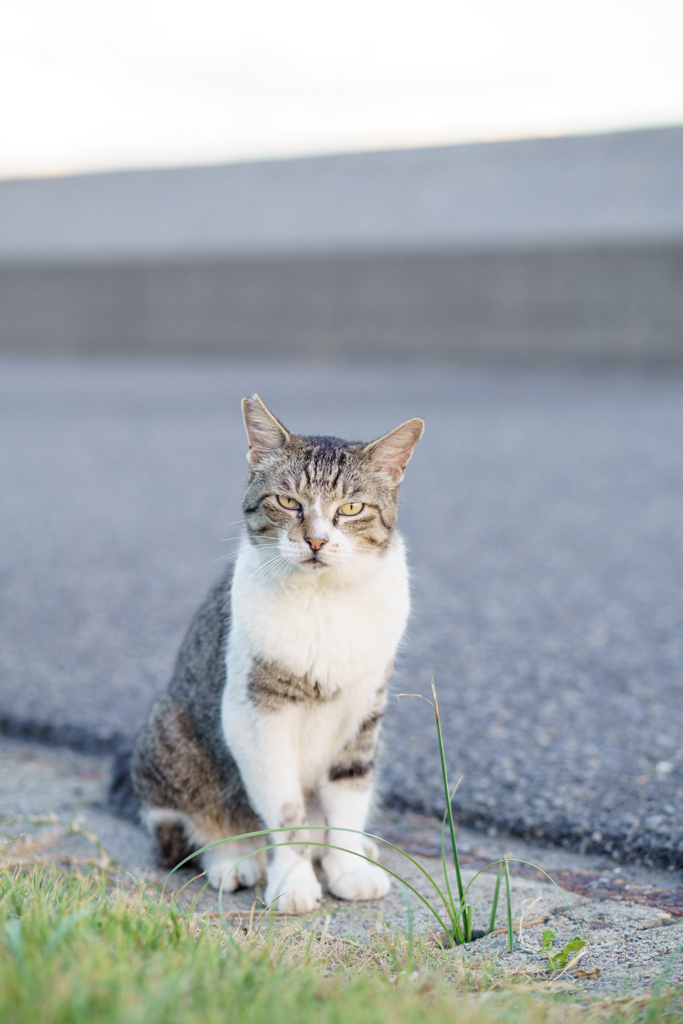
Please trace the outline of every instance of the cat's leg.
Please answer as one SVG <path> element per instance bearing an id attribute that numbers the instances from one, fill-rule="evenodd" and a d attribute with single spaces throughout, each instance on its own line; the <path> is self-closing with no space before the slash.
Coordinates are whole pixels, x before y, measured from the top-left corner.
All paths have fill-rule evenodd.
<path id="1" fill-rule="evenodd" d="M 319 799 L 324 809 L 329 830 L 327 842 L 343 849 L 331 849 L 323 858 L 322 863 L 330 890 L 337 896 L 347 899 L 375 899 L 386 895 L 390 887 L 389 877 L 380 867 L 365 860 L 362 855 L 376 859 L 377 853 L 375 843 L 357 832 L 362 832 L 371 803 L 373 762 L 378 739 L 381 717 L 379 713 L 372 716 L 360 726 L 357 734 L 346 746 L 319 788 Z"/>
<path id="2" fill-rule="evenodd" d="M 171 698 L 166 697 L 158 702 L 153 715 L 138 739 L 131 768 L 135 789 L 141 804 L 141 817 L 155 841 L 157 858 L 162 867 L 173 868 L 190 856 L 196 855 L 212 886 L 229 892 L 241 886 L 252 886 L 265 876 L 265 855 L 254 853 L 263 843 L 260 839 L 224 841 L 243 833 L 257 830 L 260 826 L 254 815 L 226 804 L 226 782 L 217 775 L 215 768 L 199 744 L 183 711 Z M 212 848 L 198 853 L 206 845 Z"/>
<path id="3" fill-rule="evenodd" d="M 267 839 L 271 844 L 293 844 L 276 846 L 272 851 L 267 873 L 266 903 L 288 913 L 304 913 L 314 909 L 323 894 L 314 871 L 307 842 L 305 799 L 300 780 L 300 767 L 294 741 L 297 734 L 296 709 L 292 708 L 273 713 L 261 714 L 250 713 L 240 716 L 234 712 L 227 732 L 229 745 L 238 765 L 251 804 L 267 828 L 288 830 L 274 833 Z"/>
<path id="4" fill-rule="evenodd" d="M 273 833 L 270 842 L 283 844 L 287 843 L 296 845 L 280 845 L 274 851 L 268 867 L 268 883 L 266 891 L 266 903 L 289 913 L 304 913 L 314 909 L 323 895 L 312 865 L 310 848 L 305 845 L 309 832 L 302 828 L 306 823 L 303 794 L 287 793 L 283 787 L 272 803 L 271 821 L 278 821 L 277 828 L 291 829 L 291 831 Z"/>
<path id="5" fill-rule="evenodd" d="M 377 852 L 375 844 L 366 837 L 355 833 L 363 831 L 372 796 L 369 780 L 356 777 L 329 780 L 321 786 L 320 795 L 326 809 L 328 828 L 327 842 L 337 849 L 331 849 L 323 856 L 322 863 L 330 891 L 340 898 L 352 900 L 377 899 L 386 895 L 390 888 L 390 879 L 384 870 L 376 864 L 371 864 L 365 857 L 375 859 Z"/>

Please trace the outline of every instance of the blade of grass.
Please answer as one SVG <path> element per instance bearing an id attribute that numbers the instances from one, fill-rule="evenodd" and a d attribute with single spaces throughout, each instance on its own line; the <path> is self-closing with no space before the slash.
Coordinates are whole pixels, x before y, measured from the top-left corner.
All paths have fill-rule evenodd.
<path id="1" fill-rule="evenodd" d="M 450 917 L 452 926 L 451 937 L 458 945 L 465 941 L 458 922 L 458 914 L 455 907 L 455 902 L 451 888 L 446 861 L 445 850 L 445 825 L 447 812 L 444 812 L 441 835 L 441 851 L 442 869 L 448 898 L 446 906 L 447 911 Z"/>
<path id="2" fill-rule="evenodd" d="M 506 891 L 507 917 L 507 934 L 508 948 L 509 952 L 514 952 L 514 940 L 512 918 L 511 895 L 509 868 L 508 858 L 504 856 L 503 861 L 505 877 Z"/>
<path id="3" fill-rule="evenodd" d="M 459 925 L 458 920 L 459 915 L 456 911 L 455 904 L 448 875 L 445 853 L 445 828 L 448 811 L 447 809 L 442 817 L 441 838 L 441 854 L 442 866 L 448 898 L 447 910 L 451 919 L 453 929 L 451 933 L 451 938 L 458 944 L 462 944 L 465 940 Z M 449 805 L 462 780 L 462 776 L 456 784 L 447 800 Z"/>
<path id="4" fill-rule="evenodd" d="M 464 906 L 463 920 L 465 927 L 465 941 L 469 943 L 472 941 L 472 906 L 466 903 Z"/>
<path id="5" fill-rule="evenodd" d="M 434 681 L 432 679 L 432 689 L 434 700 L 435 717 L 439 744 L 439 748 L 446 801 L 450 835 L 459 893 L 461 904 L 464 900 L 464 890 L 460 871 L 451 801 L 449 797 L 450 791 L 448 779 L 440 717 Z"/>
<path id="6" fill-rule="evenodd" d="M 433 703 L 421 694 L 400 694 L 396 697 L 416 697 L 424 700 L 433 707 L 435 714 L 446 805 L 446 811 L 442 822 L 441 851 L 442 866 L 448 898 L 445 902 L 445 906 L 452 923 L 452 931 L 447 933 L 456 944 L 462 944 L 465 940 L 465 936 L 468 926 L 468 909 L 464 901 L 464 892 L 459 863 L 452 810 L 452 797 L 450 793 L 448 780 L 440 718 L 434 680 L 432 680 Z M 451 842 L 454 864 L 459 892 L 460 904 L 457 910 L 451 888 L 446 865 L 445 852 L 445 822 L 448 816 Z M 460 927 L 459 919 L 462 915 L 464 932 Z M 460 778 L 453 791 L 453 795 L 461 782 Z M 471 920 L 469 926 L 471 930 Z"/>
<path id="7" fill-rule="evenodd" d="M 503 866 L 501 861 L 498 865 L 497 879 L 494 890 L 492 907 L 488 931 L 490 933 L 494 930 L 501 883 Z"/>
<path id="8" fill-rule="evenodd" d="M 314 936 L 314 932 L 313 928 L 311 928 L 306 949 L 303 956 L 303 964 L 307 965 L 313 941 Z"/>
<path id="9" fill-rule="evenodd" d="M 464 931 L 471 930 L 472 921 L 468 919 L 468 913 L 465 908 L 464 893 L 455 834 L 455 830 L 447 771 L 440 716 L 434 680 L 432 679 L 432 690 L 434 701 L 434 706 L 444 789 L 453 857 L 460 900 L 460 910 L 463 916 Z"/>

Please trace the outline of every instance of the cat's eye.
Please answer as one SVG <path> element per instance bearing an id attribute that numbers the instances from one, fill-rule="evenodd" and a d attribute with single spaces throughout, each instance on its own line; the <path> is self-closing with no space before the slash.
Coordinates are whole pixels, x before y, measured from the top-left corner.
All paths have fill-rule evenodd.
<path id="1" fill-rule="evenodd" d="M 356 516 L 362 511 L 364 504 L 360 502 L 348 502 L 341 506 L 339 510 L 340 513 L 345 516 Z"/>
<path id="2" fill-rule="evenodd" d="M 301 507 L 300 503 L 293 498 L 289 496 L 283 495 L 277 495 L 277 499 L 280 505 L 286 509 L 295 510 L 299 509 Z"/>

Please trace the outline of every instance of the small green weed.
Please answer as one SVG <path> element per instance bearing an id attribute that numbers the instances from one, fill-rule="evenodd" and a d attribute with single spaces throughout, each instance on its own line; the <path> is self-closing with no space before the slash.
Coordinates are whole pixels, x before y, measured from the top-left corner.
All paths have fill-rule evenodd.
<path id="1" fill-rule="evenodd" d="M 571 957 L 586 947 L 587 944 L 585 940 L 578 936 L 566 944 L 558 953 L 554 954 L 551 952 L 553 943 L 557 937 L 552 929 L 543 929 L 541 951 L 547 956 L 551 970 L 561 970 L 566 968 L 571 965 L 570 957 Z"/>

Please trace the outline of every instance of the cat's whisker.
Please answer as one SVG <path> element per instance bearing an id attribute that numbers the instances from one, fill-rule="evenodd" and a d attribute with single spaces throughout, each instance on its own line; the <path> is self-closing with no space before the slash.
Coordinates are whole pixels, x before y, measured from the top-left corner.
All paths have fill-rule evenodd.
<path id="1" fill-rule="evenodd" d="M 258 575 L 263 574 L 264 570 L 268 570 L 272 563 L 278 562 L 282 557 L 281 555 L 277 555 L 261 565 L 251 574 L 245 582 L 245 586 L 251 583 L 255 583 L 259 588 L 261 585 L 261 580 Z M 229 603 L 224 607 L 228 607 Z M 220 559 L 215 560 L 219 561 Z"/>
<path id="2" fill-rule="evenodd" d="M 258 579 L 268 568 L 272 564 L 279 560 L 282 556 L 278 555 L 266 562 L 261 564 L 251 575 L 246 582 L 249 583 Z"/>
<path id="3" fill-rule="evenodd" d="M 277 547 L 277 541 L 260 539 L 256 545 L 250 545 L 257 548 L 262 549 Z M 265 563 L 261 563 L 263 564 L 255 571 L 258 572 L 262 568 Z M 277 557 L 275 556 L 269 555 L 269 561 L 271 557 Z"/>
<path id="4" fill-rule="evenodd" d="M 235 549 L 235 550 L 217 558 L 212 560 L 211 564 L 214 564 L 223 560 L 227 560 L 233 558 L 237 556 L 239 549 Z"/>
<path id="5" fill-rule="evenodd" d="M 366 594 L 365 586 L 364 582 L 360 579 L 349 563 L 344 563 L 345 568 L 353 577 Z"/>
<path id="6" fill-rule="evenodd" d="M 259 566 L 259 568 L 250 576 L 246 582 L 248 583 L 254 580 L 258 579 L 259 575 L 263 573 L 268 567 L 279 561 L 286 561 L 285 557 L 280 553 Z"/>
<path id="7" fill-rule="evenodd" d="M 249 579 L 253 579 L 270 567 L 270 566 L 284 558 L 282 552 L 278 550 L 276 554 L 270 557 L 264 562 L 262 562 Z"/>
<path id="8" fill-rule="evenodd" d="M 242 541 L 242 537 L 238 538 L 237 537 L 229 541 L 221 541 L 220 544 L 228 544 L 228 543 L 236 545 L 232 550 L 232 554 L 236 554 L 240 549 L 240 545 L 235 542 Z M 221 555 L 220 557 L 215 560 L 220 562 L 220 558 L 229 558 L 229 555 Z"/>
<path id="9" fill-rule="evenodd" d="M 273 579 L 278 568 L 282 565 L 287 564 L 289 560 L 282 555 L 281 559 L 269 567 L 268 572 L 258 581 L 258 585 L 262 588 Z"/>
<path id="10" fill-rule="evenodd" d="M 278 562 L 274 565 L 268 567 L 268 571 L 260 578 L 254 581 L 254 584 L 259 592 L 267 591 L 268 586 L 269 587 L 277 573 L 278 570 L 289 561 L 283 557 L 282 561 Z"/>
<path id="11" fill-rule="evenodd" d="M 356 574 L 347 563 L 340 563 L 340 567 L 344 572 L 349 574 L 361 588 L 365 597 L 367 598 L 367 591 L 364 584 Z"/>
<path id="12" fill-rule="evenodd" d="M 349 579 L 348 574 L 347 576 L 346 568 L 342 562 L 334 567 L 339 571 L 341 576 L 344 578 L 345 582 Z"/>

